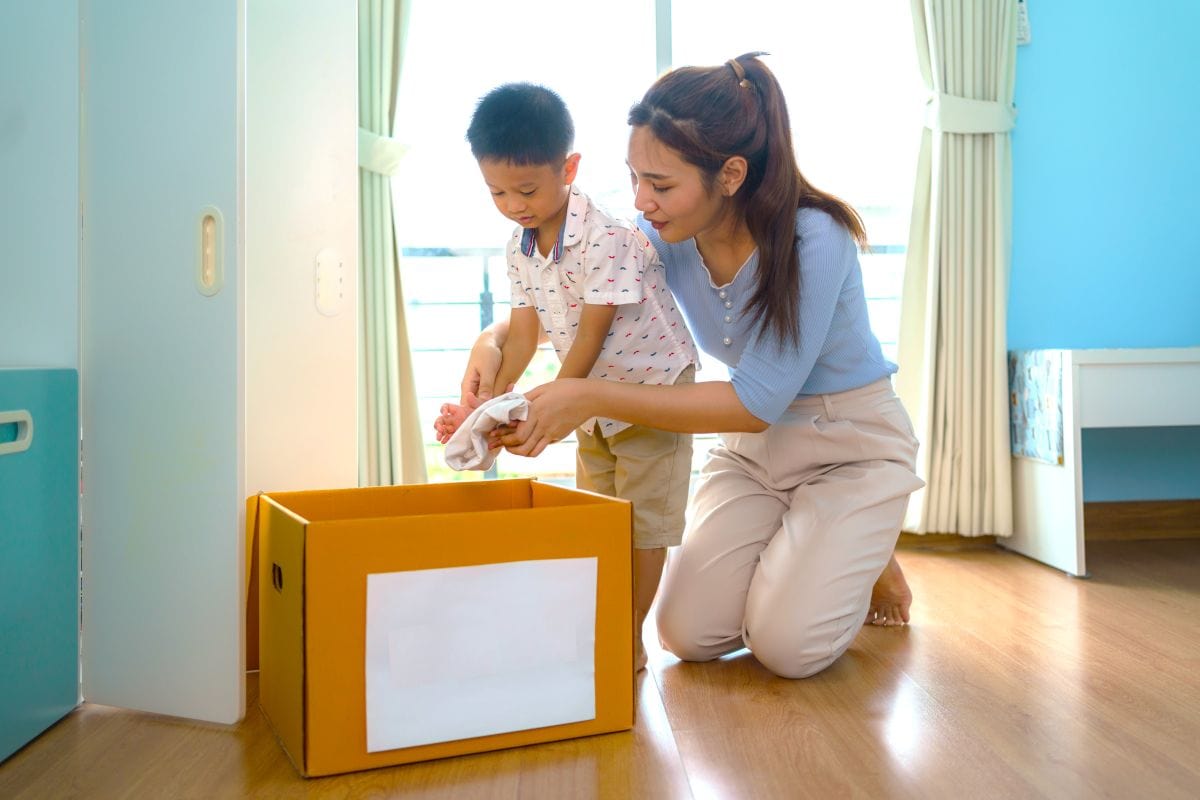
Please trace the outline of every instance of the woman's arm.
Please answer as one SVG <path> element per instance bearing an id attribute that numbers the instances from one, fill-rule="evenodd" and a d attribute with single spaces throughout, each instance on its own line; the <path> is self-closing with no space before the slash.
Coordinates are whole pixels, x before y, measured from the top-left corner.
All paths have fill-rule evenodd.
<path id="1" fill-rule="evenodd" d="M 762 432 L 770 425 L 747 411 L 729 382 L 706 382 L 671 385 L 626 384 L 608 380 L 588 379 L 565 379 L 542 385 L 525 394 L 531 402 L 529 417 L 514 428 L 499 429 L 493 443 L 501 444 L 517 455 L 536 456 L 549 444 L 561 440 L 582 422 L 594 416 L 607 417 L 669 431 L 691 433 L 716 432 Z"/>
<path id="2" fill-rule="evenodd" d="M 502 351 L 509 332 L 509 318 L 496 321 L 481 331 L 470 353 L 467 367 L 460 385 L 460 404 L 475 408 L 479 403 L 470 403 L 471 398 L 480 401 L 490 399 L 495 396 L 496 379 L 502 360 Z M 539 324 L 538 343 L 549 341 Z M 506 390 L 507 386 L 500 387 L 501 393 Z"/>

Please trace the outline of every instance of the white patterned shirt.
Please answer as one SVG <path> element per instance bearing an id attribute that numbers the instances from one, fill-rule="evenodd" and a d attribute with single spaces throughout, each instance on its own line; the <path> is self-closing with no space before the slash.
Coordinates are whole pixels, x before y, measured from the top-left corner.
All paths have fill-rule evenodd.
<path id="1" fill-rule="evenodd" d="M 546 257 L 537 252 L 535 229 L 516 228 L 507 249 L 513 308 L 533 306 L 561 362 L 573 344 L 584 304 L 619 305 L 604 345 L 588 377 L 631 383 L 671 384 L 688 365 L 696 364 L 696 352 L 690 334 L 668 288 L 659 257 L 642 232 L 631 222 L 610 216 L 576 187 L 571 188 L 566 217 L 556 245 Z M 598 424 L 601 435 L 607 437 L 629 427 L 629 423 L 603 418 L 592 418 L 580 427 L 593 434 Z"/>

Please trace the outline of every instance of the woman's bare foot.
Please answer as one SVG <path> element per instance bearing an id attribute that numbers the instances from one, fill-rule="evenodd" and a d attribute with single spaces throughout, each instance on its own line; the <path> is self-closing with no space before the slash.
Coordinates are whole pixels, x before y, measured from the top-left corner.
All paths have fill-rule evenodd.
<path id="1" fill-rule="evenodd" d="M 893 555 L 872 589 L 871 603 L 865 620 L 866 624 L 885 626 L 903 625 L 909 623 L 909 610 L 912 600 L 912 594 L 898 562 Z"/>

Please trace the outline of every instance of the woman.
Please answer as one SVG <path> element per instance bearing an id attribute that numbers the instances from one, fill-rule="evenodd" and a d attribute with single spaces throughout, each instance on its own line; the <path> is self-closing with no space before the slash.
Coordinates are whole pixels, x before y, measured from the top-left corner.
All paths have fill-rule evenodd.
<path id="1" fill-rule="evenodd" d="M 867 239 L 859 216 L 846 203 L 811 186 L 797 169 L 784 97 L 772 72 L 752 52 L 712 68 L 683 67 L 661 77 L 631 110 L 628 159 L 640 224 L 663 258 L 667 280 L 700 346 L 730 367 L 730 381 L 651 386 L 582 379 L 554 381 L 526 393 L 532 404 L 529 419 L 495 437 L 513 453 L 534 456 L 591 417 L 600 416 L 677 432 L 721 432 L 722 444 L 712 450 L 690 504 L 684 542 L 669 557 L 658 603 L 657 625 L 664 646 L 683 660 L 709 660 L 745 646 L 776 675 L 799 678 L 821 671 L 845 651 L 864 621 L 889 625 L 906 623 L 911 596 L 892 554 L 909 495 L 923 484 L 913 473 L 917 446 L 909 420 L 889 381 L 897 367 L 884 359 L 868 322 L 857 252 Z M 462 390 L 489 396 L 506 328 L 503 322 L 479 337 Z"/>

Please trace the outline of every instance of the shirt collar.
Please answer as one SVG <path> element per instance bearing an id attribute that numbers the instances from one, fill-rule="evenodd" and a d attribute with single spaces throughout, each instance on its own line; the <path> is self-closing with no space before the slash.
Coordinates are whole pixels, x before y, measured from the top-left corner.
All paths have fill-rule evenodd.
<path id="1" fill-rule="evenodd" d="M 572 186 L 567 206 L 567 213 L 555 244 L 550 254 L 550 261 L 555 262 L 560 260 L 564 249 L 581 241 L 586 199 L 578 189 Z M 533 257 L 536 253 L 536 229 L 528 228 L 523 231 L 520 248 L 526 257 Z"/>

